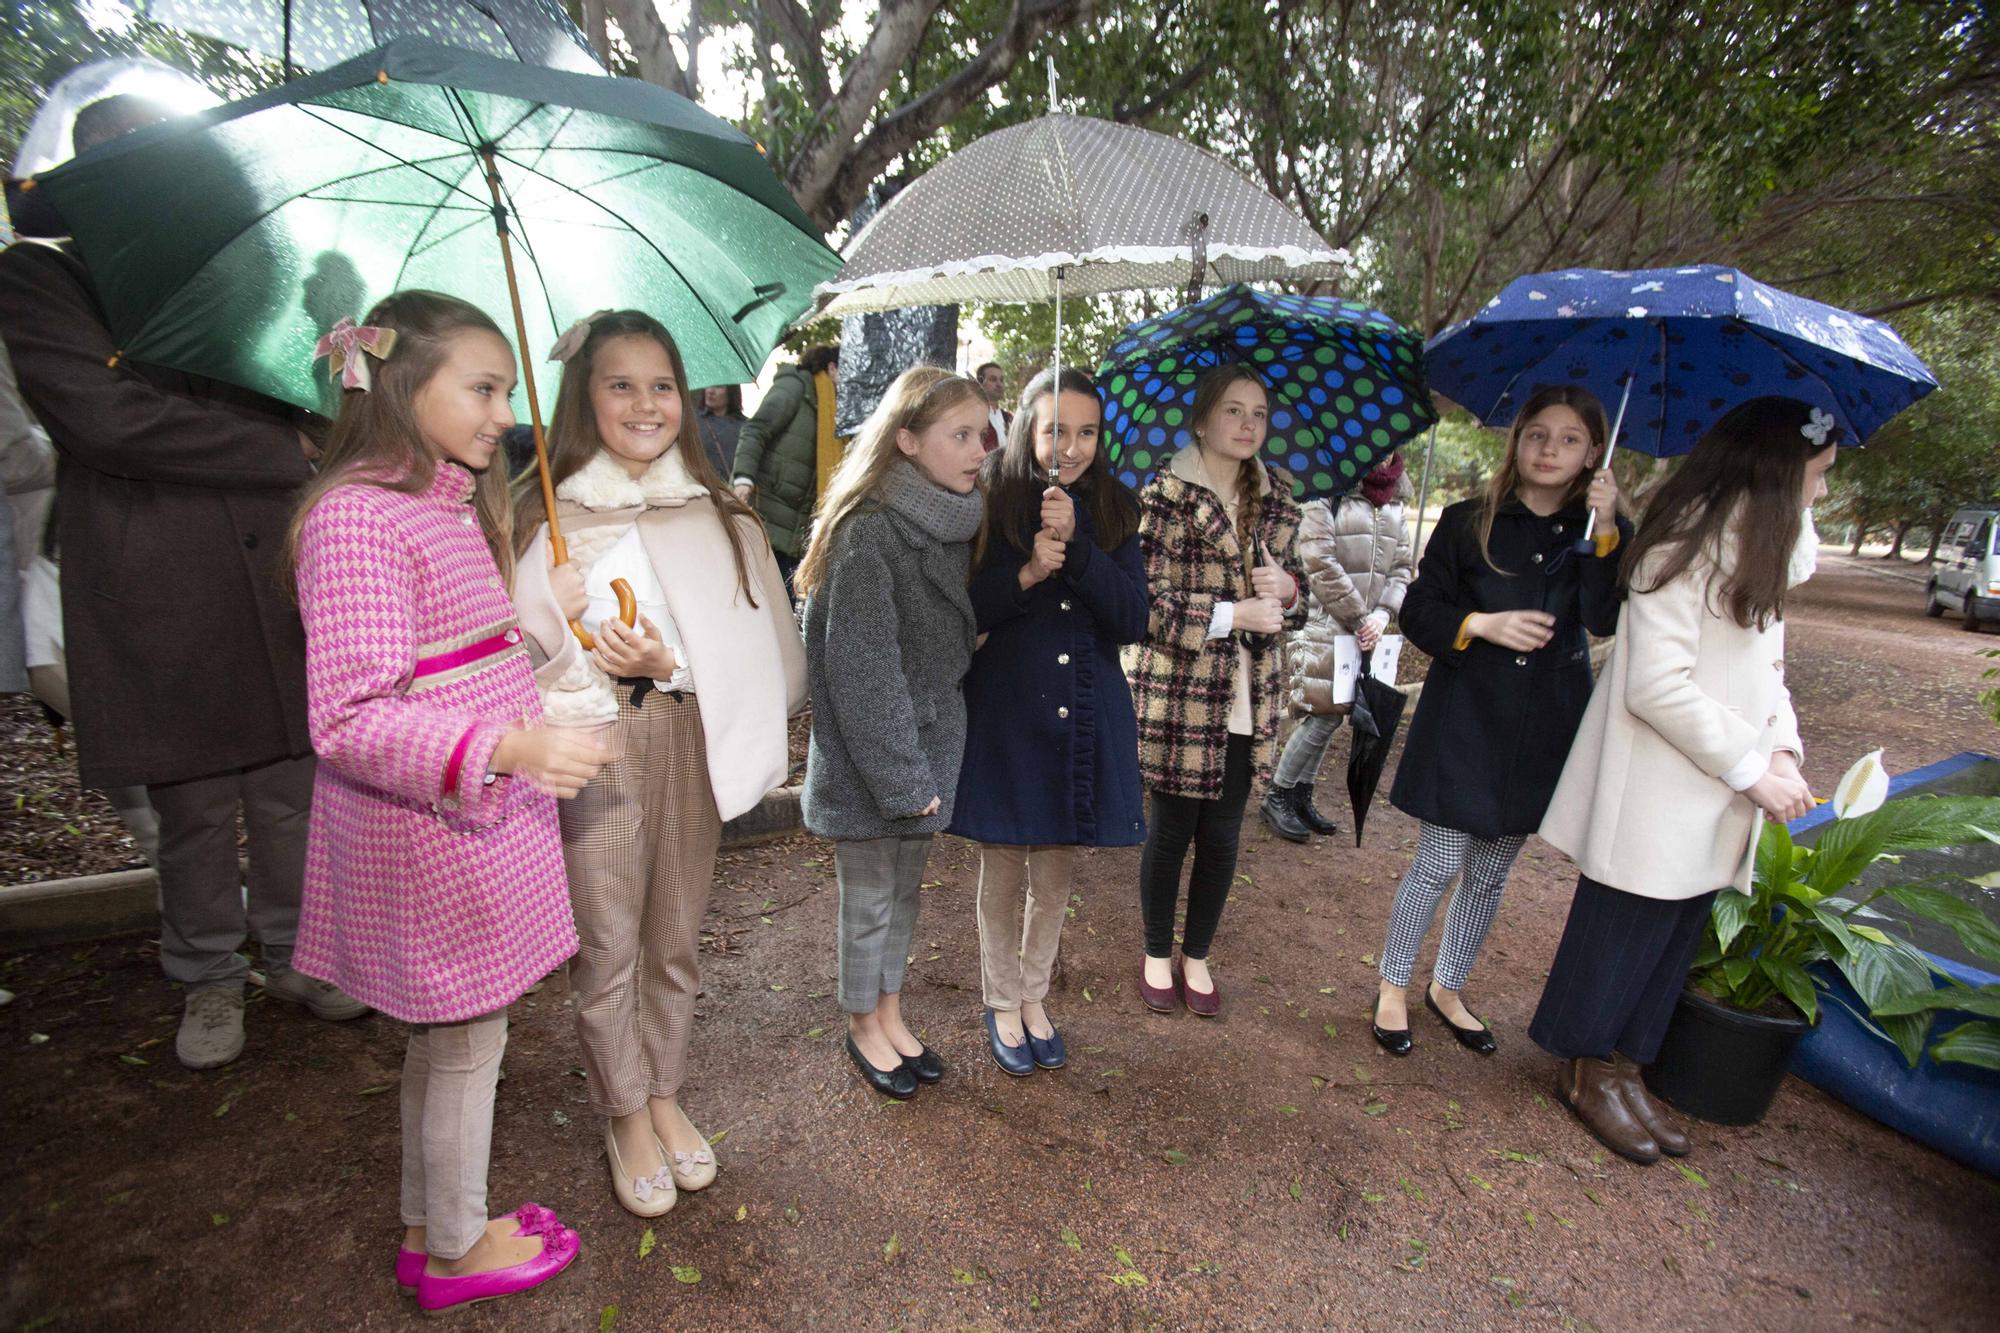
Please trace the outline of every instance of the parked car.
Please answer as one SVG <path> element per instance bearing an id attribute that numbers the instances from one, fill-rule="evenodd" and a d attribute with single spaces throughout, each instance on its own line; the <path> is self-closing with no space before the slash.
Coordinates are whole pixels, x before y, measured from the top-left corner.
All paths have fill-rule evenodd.
<path id="1" fill-rule="evenodd" d="M 1951 609 L 1963 614 L 1966 629 L 1977 631 L 1987 623 L 2000 623 L 2000 555 L 1995 546 L 1996 527 L 2000 527 L 2000 507 L 1967 507 L 1953 514 L 1939 549 L 1939 562 L 1927 586 L 1926 614 L 1936 617 Z"/>

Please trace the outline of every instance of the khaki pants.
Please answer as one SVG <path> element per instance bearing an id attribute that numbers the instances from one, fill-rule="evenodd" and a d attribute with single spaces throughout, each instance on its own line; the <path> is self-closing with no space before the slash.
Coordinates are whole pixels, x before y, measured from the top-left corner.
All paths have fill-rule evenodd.
<path id="1" fill-rule="evenodd" d="M 981 948 L 983 1002 L 988 1008 L 1002 1012 L 1016 1011 L 1025 1003 L 1040 1003 L 1046 998 L 1069 902 L 1075 852 L 1073 846 L 1017 846 L 981 844 L 976 914 Z"/>
<path id="2" fill-rule="evenodd" d="M 495 1093 L 508 1028 L 505 1010 L 459 1023 L 411 1027 L 401 1085 L 402 1154 L 401 1217 L 405 1226 L 425 1228 L 428 1254 L 450 1262 L 461 1258 L 476 1244 L 488 1223 L 487 1187 Z"/>
<path id="3" fill-rule="evenodd" d="M 703 727 L 694 696 L 650 691 L 636 708 L 622 685 L 619 720 L 625 747 L 623 758 L 601 770 L 583 792 L 560 806 L 566 864 L 580 948 L 569 968 L 592 1108 L 613 1118 L 644 1110 L 649 1097 L 675 1097 L 683 1083 L 699 978 L 697 951 L 722 829 L 708 774 Z"/>

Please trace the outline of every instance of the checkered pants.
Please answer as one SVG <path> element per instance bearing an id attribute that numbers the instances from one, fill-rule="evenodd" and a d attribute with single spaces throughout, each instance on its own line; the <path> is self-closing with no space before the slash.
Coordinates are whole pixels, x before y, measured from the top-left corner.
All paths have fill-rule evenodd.
<path id="1" fill-rule="evenodd" d="M 652 692 L 637 707 L 621 696 L 619 718 L 626 749 L 622 758 L 606 766 L 577 797 L 559 804 L 565 857 L 580 948 L 569 970 L 592 1109 L 613 1118 L 645 1109 L 649 1097 L 675 1096 L 682 1084 L 699 978 L 697 951 L 722 825 L 709 781 L 703 728 L 694 695 Z"/>
<path id="2" fill-rule="evenodd" d="M 1432 976 L 1442 990 L 1461 991 L 1496 916 L 1508 873 L 1526 840 L 1523 835 L 1488 839 L 1423 821 L 1414 861 L 1401 883 L 1393 907 L 1379 967 L 1381 978 L 1398 987 L 1409 986 L 1419 949 L 1430 928 L 1438 904 L 1455 875 L 1461 882 L 1452 898 Z"/>

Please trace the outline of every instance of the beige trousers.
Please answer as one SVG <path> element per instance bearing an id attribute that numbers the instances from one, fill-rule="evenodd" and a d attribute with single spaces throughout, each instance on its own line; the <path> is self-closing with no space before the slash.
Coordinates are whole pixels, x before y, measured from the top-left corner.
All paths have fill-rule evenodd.
<path id="1" fill-rule="evenodd" d="M 1071 846 L 1019 846 L 980 844 L 977 914 L 981 951 L 983 1000 L 987 1007 L 1002 1012 L 1016 1011 L 1025 1003 L 1041 1003 L 1046 997 L 1069 901 L 1075 851 Z"/>
<path id="2" fill-rule="evenodd" d="M 402 1137 L 401 1217 L 405 1226 L 425 1228 L 428 1254 L 451 1262 L 463 1257 L 476 1244 L 488 1223 L 487 1188 L 495 1092 L 508 1030 L 505 1010 L 459 1023 L 411 1027 L 400 1088 Z"/>
<path id="3" fill-rule="evenodd" d="M 621 684 L 619 721 L 625 746 L 623 758 L 601 770 L 583 792 L 560 806 L 567 871 L 580 948 L 569 967 L 590 1098 L 597 1113 L 615 1118 L 645 1109 L 649 1097 L 674 1097 L 682 1085 L 699 978 L 697 953 L 722 827 L 709 779 L 703 728 L 694 695 L 649 692 L 636 708 Z"/>

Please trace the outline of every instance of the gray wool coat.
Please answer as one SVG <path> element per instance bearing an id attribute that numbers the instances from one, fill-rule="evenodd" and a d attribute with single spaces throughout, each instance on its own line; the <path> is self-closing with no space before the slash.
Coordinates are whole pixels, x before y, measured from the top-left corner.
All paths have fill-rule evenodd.
<path id="1" fill-rule="evenodd" d="M 890 475 L 881 507 L 854 514 L 836 532 L 827 573 L 806 602 L 805 633 L 813 723 L 802 801 L 803 821 L 813 833 L 840 841 L 941 832 L 951 821 L 966 732 L 962 686 L 976 641 L 974 612 L 967 592 L 971 538 L 976 535 L 984 501 L 978 492 L 961 497 L 929 483 L 908 463 L 898 463 Z M 917 814 L 935 797 L 942 801 L 936 813 Z"/>

